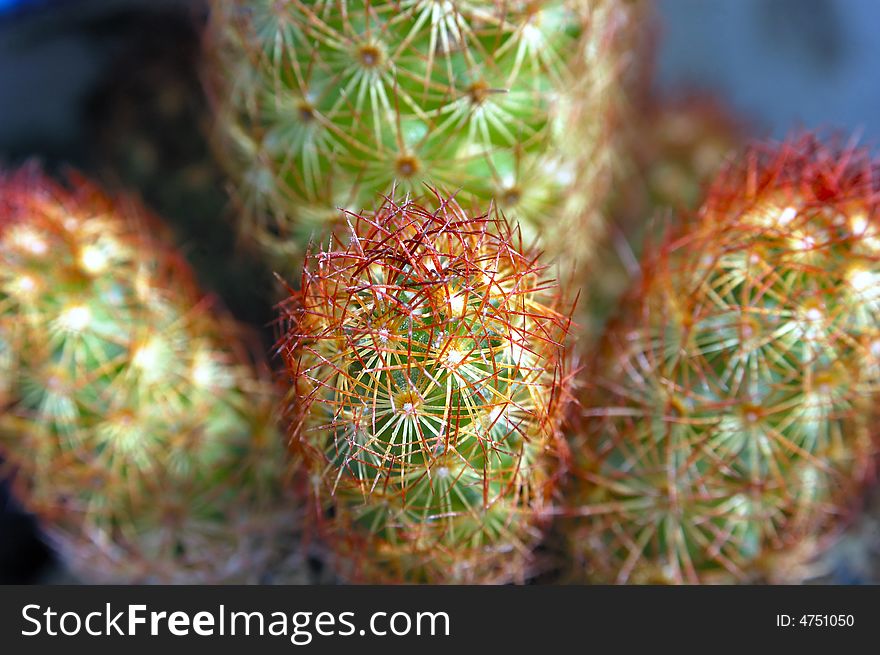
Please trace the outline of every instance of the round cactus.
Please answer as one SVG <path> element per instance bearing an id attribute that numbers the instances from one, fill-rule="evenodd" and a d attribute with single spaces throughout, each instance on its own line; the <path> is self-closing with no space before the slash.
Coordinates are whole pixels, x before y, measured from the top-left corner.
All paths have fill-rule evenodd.
<path id="1" fill-rule="evenodd" d="M 155 239 L 156 228 L 135 204 L 111 200 L 82 180 L 74 179 L 68 189 L 53 183 L 31 168 L 0 179 L 0 448 L 12 471 L 16 492 L 26 506 L 43 520 L 47 533 L 76 573 L 91 581 L 203 582 L 256 579 L 271 552 L 277 528 L 283 447 L 273 423 L 273 388 L 244 349 L 239 328 L 200 296 L 184 261 Z"/>
<path id="2" fill-rule="evenodd" d="M 373 214 L 350 217 L 348 234 L 336 233 L 332 248 L 309 256 L 300 292 L 285 313 L 290 327 L 280 344 L 291 378 L 292 442 L 307 464 L 320 525 L 337 555 L 337 567 L 348 580 L 389 582 L 496 582 L 523 578 L 566 456 L 558 436 L 558 420 L 565 393 L 563 345 L 569 322 L 561 310 L 559 290 L 533 258 L 519 250 L 516 233 L 500 218 L 470 217 L 451 200 L 438 198 L 432 210 L 410 201 L 397 205 L 389 201 Z"/>
<path id="3" fill-rule="evenodd" d="M 610 157 L 610 138 L 628 7 L 621 1 L 396 0 L 366 1 L 320 0 L 215 0 L 207 40 L 209 57 L 215 61 L 209 85 L 216 102 L 217 143 L 235 179 L 245 234 L 264 245 L 284 271 L 294 270 L 306 241 L 337 218 L 341 207 L 357 212 L 372 207 L 397 184 L 399 190 L 422 194 L 426 182 L 456 192 L 461 205 L 486 207 L 489 200 L 518 217 L 527 244 L 537 237 L 551 256 L 582 263 L 590 257 L 601 222 L 597 216 Z M 576 229 L 581 238 L 567 238 Z"/>
<path id="4" fill-rule="evenodd" d="M 600 582 L 680 582 L 798 581 L 810 573 L 811 560 L 826 546 L 859 501 L 878 450 L 873 415 L 880 372 L 880 215 L 877 203 L 878 173 L 865 152 L 820 146 L 814 138 L 805 137 L 778 147 L 755 147 L 718 177 L 698 215 L 684 222 L 644 268 L 644 278 L 630 294 L 593 363 L 574 442 L 578 475 L 573 502 L 578 518 L 567 525 L 580 575 Z"/>

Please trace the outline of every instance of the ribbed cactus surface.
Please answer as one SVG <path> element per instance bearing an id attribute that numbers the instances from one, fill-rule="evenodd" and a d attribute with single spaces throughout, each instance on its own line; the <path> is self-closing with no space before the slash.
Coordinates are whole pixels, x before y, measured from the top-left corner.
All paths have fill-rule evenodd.
<path id="1" fill-rule="evenodd" d="M 286 309 L 288 330 L 280 345 L 291 376 L 292 444 L 305 460 L 321 527 L 337 554 L 337 565 L 347 579 L 388 582 L 493 582 L 523 578 L 566 456 L 557 434 L 565 387 L 563 342 L 568 327 L 558 289 L 531 255 L 522 253 L 516 235 L 502 219 L 470 216 L 452 201 L 439 196 L 426 204 L 386 202 L 376 213 L 349 217 L 349 229 L 338 232 L 329 248 L 310 255 L 300 294 Z"/>
<path id="2" fill-rule="evenodd" d="M 824 147 L 809 136 L 778 146 L 754 147 L 718 177 L 699 213 L 674 230 L 660 249 L 646 259 L 643 281 L 631 291 L 589 371 L 574 449 L 580 474 L 572 502 L 578 519 L 569 521 L 571 541 L 581 576 L 604 582 L 724 582 L 758 580 L 797 581 L 810 574 L 810 559 L 819 553 L 857 504 L 877 453 L 875 414 L 880 355 L 880 219 L 877 208 L 877 170 L 864 151 Z"/>
<path id="3" fill-rule="evenodd" d="M 0 447 L 22 502 L 42 519 L 47 532 L 74 570 L 88 580 L 122 582 L 202 582 L 256 579 L 267 556 L 279 521 L 277 499 L 282 489 L 283 449 L 273 421 L 273 388 L 253 363 L 237 326 L 198 292 L 186 263 L 157 237 L 157 227 L 134 202 L 112 200 L 76 177 L 65 188 L 30 169 L 0 178 L 0 434 Z"/>
<path id="4" fill-rule="evenodd" d="M 628 4 L 614 0 L 501 1 L 495 0 L 268 1 L 215 0 L 208 34 L 209 84 L 216 106 L 217 141 L 235 180 L 235 191 L 243 216 L 243 231 L 275 255 L 278 266 L 294 271 L 307 239 L 338 218 L 340 207 L 356 211 L 374 208 L 396 183 L 399 192 L 424 193 L 426 183 L 455 193 L 462 207 L 486 207 L 490 199 L 520 222 L 526 243 L 537 238 L 550 255 L 570 264 L 588 261 L 602 224 L 598 214 L 611 155 L 611 125 L 619 93 L 618 81 L 629 12 Z"/>

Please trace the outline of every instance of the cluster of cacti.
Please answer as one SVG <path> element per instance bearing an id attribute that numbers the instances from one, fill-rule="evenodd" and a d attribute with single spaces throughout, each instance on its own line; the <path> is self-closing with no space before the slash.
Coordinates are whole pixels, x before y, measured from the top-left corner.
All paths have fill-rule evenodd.
<path id="1" fill-rule="evenodd" d="M 661 247 L 646 257 L 642 280 L 622 303 L 622 313 L 606 333 L 585 385 L 574 447 L 578 477 L 571 501 L 579 518 L 567 525 L 580 576 L 600 582 L 729 582 L 804 579 L 812 560 L 858 504 L 879 450 L 874 410 L 880 378 L 880 219 L 877 212 L 878 170 L 864 151 L 823 147 L 810 137 L 775 148 L 754 148 L 717 179 L 699 213 L 674 229 Z"/>
<path id="2" fill-rule="evenodd" d="M 301 517 L 322 563 L 344 582 L 501 583 L 551 578 L 596 583 L 804 582 L 818 571 L 817 560 L 858 510 L 880 457 L 880 434 L 874 426 L 880 383 L 880 170 L 865 151 L 803 137 L 775 146 L 754 146 L 724 168 L 700 204 L 705 184 L 742 136 L 741 125 L 716 103 L 694 96 L 659 103 L 626 61 L 649 32 L 644 11 L 623 0 L 209 0 L 202 71 L 211 106 L 215 162 L 195 131 L 178 140 L 200 108 L 186 100 L 199 76 L 182 74 L 146 107 L 153 84 L 130 84 L 126 59 L 116 65 L 122 91 L 91 122 L 93 145 L 118 180 L 135 183 L 192 237 L 194 222 L 215 237 L 193 244 L 193 262 L 226 261 L 216 164 L 227 169 L 239 233 L 258 246 L 285 282 L 289 297 L 276 308 L 278 388 L 238 324 L 202 294 L 170 237 L 135 201 L 110 197 L 76 176 L 59 185 L 32 167 L 0 178 L 0 478 L 37 518 L 69 567 L 87 582 L 303 582 L 310 578 L 294 535 Z M 258 301 L 253 261 L 203 275 Z M 669 226 L 657 243 L 642 244 L 660 222 Z M 163 151 L 165 126 L 176 146 Z"/>
<path id="3" fill-rule="evenodd" d="M 273 255 L 277 269 L 296 273 L 306 241 L 337 221 L 340 207 L 357 212 L 374 209 L 395 183 L 399 191 L 424 194 L 426 183 L 457 194 L 458 202 L 468 210 L 484 211 L 491 201 L 519 222 L 527 245 L 534 240 L 567 268 L 589 261 L 603 225 L 598 213 L 612 153 L 613 121 L 629 6 L 619 0 L 388 0 L 377 1 L 307 0 L 214 0 L 208 52 L 217 61 L 212 74 L 217 111 L 217 142 L 234 178 L 243 232 Z"/>
<path id="4" fill-rule="evenodd" d="M 290 415 L 293 446 L 301 455 L 310 476 L 312 500 L 324 534 L 336 552 L 339 571 L 350 580 L 430 582 L 495 582 L 524 579 L 567 453 L 558 433 L 566 382 L 562 344 L 569 327 L 559 290 L 530 253 L 522 251 L 518 235 L 502 218 L 470 215 L 448 198 L 438 197 L 428 205 L 386 202 L 376 213 L 349 217 L 348 229 L 337 232 L 329 249 L 309 255 L 301 289 L 285 312 L 289 324 L 279 345 L 291 377 Z"/>
<path id="5" fill-rule="evenodd" d="M 208 582 L 257 579 L 278 547 L 275 537 L 290 519 L 281 515 L 284 469 L 283 447 L 274 423 L 274 389 L 246 351 L 240 328 L 199 294 L 186 264 L 156 237 L 156 225 L 132 202 L 112 200 L 78 178 L 62 188 L 31 168 L 0 178 L 0 451 L 21 502 L 44 521 L 45 529 L 75 571 L 88 580 L 118 581 Z"/>

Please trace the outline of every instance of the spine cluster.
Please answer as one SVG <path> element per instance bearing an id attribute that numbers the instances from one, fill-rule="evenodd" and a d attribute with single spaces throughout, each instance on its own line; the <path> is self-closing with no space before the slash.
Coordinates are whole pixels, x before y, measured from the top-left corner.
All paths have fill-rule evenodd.
<path id="1" fill-rule="evenodd" d="M 620 0 L 497 0 L 261 1 L 214 0 L 207 51 L 214 64 L 209 86 L 216 101 L 217 144 L 233 176 L 245 233 L 273 253 L 279 270 L 296 271 L 306 241 L 338 218 L 338 207 L 357 212 L 374 207 L 396 182 L 398 190 L 422 194 L 426 183 L 454 191 L 463 207 L 487 207 L 490 200 L 519 219 L 526 244 L 535 241 L 568 266 L 589 260 L 601 222 L 598 215 L 612 152 L 611 124 L 619 101 L 617 94 L 630 9 Z M 579 239 L 567 238 L 578 229 Z"/>
<path id="2" fill-rule="evenodd" d="M 373 214 L 349 216 L 348 229 L 337 233 L 328 249 L 309 256 L 301 293 L 286 307 L 287 329 L 280 345 L 291 379 L 290 414 L 293 446 L 306 462 L 317 519 L 337 556 L 339 569 L 347 579 L 386 582 L 495 582 L 523 578 L 565 460 L 565 449 L 557 434 L 565 383 L 562 343 L 568 328 L 557 288 L 531 256 L 523 253 L 511 228 L 501 218 L 471 217 L 451 200 L 439 197 L 429 208 L 407 200 L 399 205 L 389 201 Z"/>
<path id="3" fill-rule="evenodd" d="M 0 451 L 21 501 L 44 521 L 46 531 L 74 571 L 88 580 L 107 582 L 209 582 L 256 579 L 271 552 L 279 522 L 277 501 L 282 489 L 282 447 L 273 422 L 273 388 L 248 354 L 238 326 L 201 296 L 184 261 L 156 239 L 156 227 L 135 204 L 111 200 L 80 179 L 72 179 L 68 187 L 58 186 L 31 168 L 0 178 Z"/>
<path id="4" fill-rule="evenodd" d="M 766 580 L 797 581 L 810 574 L 810 563 L 857 505 L 878 453 L 875 409 L 880 369 L 880 223 L 877 168 L 863 151 L 822 147 L 810 137 L 775 148 L 754 148 L 718 177 L 698 215 L 682 224 L 644 265 L 644 280 L 631 291 L 589 370 L 575 447 L 580 475 L 573 500 L 578 519 L 570 521 L 571 544 L 582 576 L 599 582 L 724 582 Z"/>

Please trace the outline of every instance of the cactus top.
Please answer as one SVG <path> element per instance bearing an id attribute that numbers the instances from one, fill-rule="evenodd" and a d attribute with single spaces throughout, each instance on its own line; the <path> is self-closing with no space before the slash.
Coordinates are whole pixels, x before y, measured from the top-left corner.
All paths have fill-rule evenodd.
<path id="1" fill-rule="evenodd" d="M 468 216 L 451 200 L 438 200 L 433 211 L 408 201 L 398 205 L 389 201 L 375 214 L 351 217 L 349 231 L 337 233 L 332 248 L 310 256 L 299 301 L 289 310 L 290 328 L 281 346 L 295 385 L 292 401 L 294 445 L 306 459 L 320 505 L 334 505 L 332 536 L 340 550 L 360 555 L 364 569 L 348 575 L 375 580 L 440 581 L 481 581 L 509 577 L 533 544 L 537 523 L 553 489 L 560 455 L 557 426 L 564 383 L 562 349 L 568 321 L 560 311 L 559 291 L 533 259 L 519 251 L 515 234 L 503 220 Z"/>
<path id="2" fill-rule="evenodd" d="M 808 137 L 776 147 L 755 147 L 716 180 L 699 214 L 674 231 L 645 267 L 645 280 L 632 291 L 617 322 L 609 330 L 594 368 L 578 452 L 584 518 L 577 528 L 577 549 L 591 578 L 611 582 L 796 580 L 808 574 L 807 563 L 857 503 L 877 451 L 873 412 L 880 375 L 880 256 L 877 169 L 863 151 L 825 147 Z"/>
<path id="3" fill-rule="evenodd" d="M 76 542 L 75 555 L 102 580 L 206 581 L 225 579 L 235 567 L 248 566 L 246 523 L 267 520 L 260 512 L 279 492 L 280 444 L 273 422 L 272 385 L 254 367 L 238 327 L 200 295 L 186 263 L 155 235 L 156 227 L 136 203 L 112 200 L 76 177 L 66 189 L 28 168 L 16 174 L 0 177 L 0 446 L 7 462 L 14 467 L 16 488 L 26 506 L 46 520 L 50 534 Z"/>
<path id="4" fill-rule="evenodd" d="M 218 124 L 221 143 L 234 163 L 237 192 L 248 220 L 246 231 L 276 252 L 295 252 L 316 227 L 338 218 L 338 206 L 357 212 L 374 206 L 396 183 L 399 190 L 421 194 L 426 183 L 457 193 L 460 204 L 485 207 L 490 199 L 521 222 L 526 243 L 545 233 L 563 237 L 548 248 L 585 245 L 592 236 L 587 232 L 578 241 L 554 233 L 559 221 L 584 219 L 584 195 L 593 191 L 593 179 L 605 166 L 605 152 L 597 149 L 603 141 L 617 67 L 610 53 L 624 14 L 617 2 L 462 0 L 318 1 L 262 1 L 215 0 L 209 43 L 216 59 Z"/>

